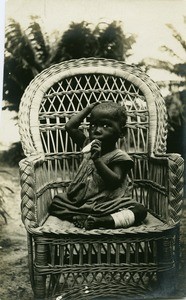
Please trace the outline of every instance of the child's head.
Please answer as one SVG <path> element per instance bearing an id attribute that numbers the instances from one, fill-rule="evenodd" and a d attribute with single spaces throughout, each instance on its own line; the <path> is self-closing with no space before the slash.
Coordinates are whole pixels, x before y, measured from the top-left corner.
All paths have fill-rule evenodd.
<path id="1" fill-rule="evenodd" d="M 91 113 L 91 116 L 99 112 L 105 112 L 108 116 L 110 118 L 118 122 L 119 125 L 121 129 L 121 131 L 123 130 L 126 124 L 127 118 L 127 113 L 125 107 L 120 105 L 117 103 L 110 101 L 104 101 L 106 102 L 101 102 L 101 103 L 94 107 Z"/>
<path id="2" fill-rule="evenodd" d="M 111 101 L 103 102 L 102 102 L 94 107 L 91 112 L 90 119 L 90 128 L 89 132 L 91 138 L 98 138 L 99 140 L 99 134 L 101 135 L 96 128 L 100 127 L 99 128 L 99 130 L 101 130 L 105 132 L 105 136 L 107 135 L 108 137 L 108 130 L 109 132 L 109 138 L 115 141 L 117 141 L 119 137 L 122 137 L 125 133 L 125 128 L 127 117 L 127 115 L 125 107 Z"/>

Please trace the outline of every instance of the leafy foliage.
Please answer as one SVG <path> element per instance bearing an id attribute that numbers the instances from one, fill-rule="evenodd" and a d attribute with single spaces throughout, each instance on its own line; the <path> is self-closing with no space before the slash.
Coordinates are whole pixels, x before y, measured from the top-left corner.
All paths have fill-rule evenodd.
<path id="1" fill-rule="evenodd" d="M 32 15 L 30 23 L 27 29 L 23 30 L 20 25 L 14 19 L 10 19 L 6 29 L 4 76 L 4 81 L 3 98 L 5 101 L 5 109 L 14 110 L 18 113 L 20 100 L 23 94 L 25 89 L 32 79 L 40 72 L 51 65 L 62 61 L 84 57 L 95 57 L 112 58 L 122 60 L 129 56 L 132 45 L 135 41 L 134 35 L 125 35 L 122 30 L 121 23 L 113 22 L 110 24 L 98 24 L 95 28 L 90 24 L 84 21 L 77 23 L 72 22 L 67 30 L 61 34 L 55 30 L 52 37 L 55 41 L 55 46 L 47 34 L 43 34 L 42 29 L 39 23 L 39 18 Z"/>
<path id="2" fill-rule="evenodd" d="M 9 217 L 9 215 L 4 207 L 5 200 L 4 200 L 6 196 L 7 191 L 8 193 L 12 193 L 13 194 L 14 192 L 10 187 L 3 183 L 0 183 L 0 215 L 4 220 L 5 224 L 7 224 L 7 217 Z M 10 175 L 12 175 L 6 170 L 0 170 L 0 174 L 6 173 Z"/>
<path id="3" fill-rule="evenodd" d="M 3 97 L 5 104 L 4 109 L 14 110 L 18 113 L 20 101 L 25 89 L 33 78 L 40 72 L 51 65 L 62 61 L 84 57 L 99 57 L 123 60 L 130 55 L 130 51 L 135 40 L 134 35 L 125 35 L 122 30 L 121 23 L 113 22 L 111 24 L 101 23 L 93 28 L 93 25 L 84 21 L 77 23 L 72 22 L 67 30 L 63 34 L 55 30 L 50 38 L 45 32 L 44 34 L 39 23 L 39 18 L 36 16 L 31 16 L 29 25 L 24 31 L 21 27 L 20 24 L 11 18 L 6 28 L 5 39 L 5 47 L 4 80 Z M 20 159 L 24 157 L 20 142 L 12 144 L 9 150 L 2 153 L 0 157 L 0 161 L 3 161 L 12 166 L 17 165 Z"/>
<path id="4" fill-rule="evenodd" d="M 9 149 L 5 151 L 3 151 L 0 155 L 0 160 L 1 164 L 9 165 L 9 166 L 13 167 L 18 166 L 19 161 L 25 157 L 23 151 L 22 147 L 20 142 L 15 142 L 17 143 L 13 143 Z"/>
<path id="5" fill-rule="evenodd" d="M 170 60 L 164 61 L 151 58 L 145 59 L 140 63 L 146 65 L 146 70 L 152 69 L 160 69 L 165 70 L 169 72 L 178 76 L 178 80 L 173 82 L 169 82 L 168 86 L 169 94 L 165 98 L 168 114 L 168 130 L 168 140 L 167 138 L 168 148 L 167 146 L 169 152 L 176 152 L 180 153 L 185 157 L 184 149 L 185 147 L 183 143 L 184 137 L 184 128 L 186 125 L 185 119 L 186 95 L 186 42 L 184 38 L 177 30 L 172 24 L 166 24 L 176 42 L 180 47 L 185 57 L 180 57 L 174 50 L 164 44 L 160 49 L 170 55 Z M 186 25 L 186 22 L 183 24 Z"/>
<path id="6" fill-rule="evenodd" d="M 37 74 L 43 69 L 43 67 L 40 61 L 40 56 L 37 50 L 33 47 L 34 33 L 33 29 L 33 35 L 29 34 L 27 35 L 21 28 L 20 24 L 15 21 L 16 20 L 11 19 L 9 24 L 6 29 L 5 52 L 4 75 L 4 79 L 3 98 L 6 102 L 5 108 L 12 110 L 18 111 L 19 107 L 20 99 L 26 87 L 33 78 Z"/>
<path id="7" fill-rule="evenodd" d="M 125 35 L 122 29 L 121 24 L 122 23 L 114 21 L 110 24 L 103 23 L 99 23 L 96 27 L 94 31 L 94 34 L 97 38 L 97 48 L 95 54 L 96 57 L 101 57 L 110 58 L 118 60 L 124 60 L 129 56 L 131 55 L 130 51 L 132 47 L 132 46 L 135 42 L 135 35 L 128 35 L 130 36 Z"/>
<path id="8" fill-rule="evenodd" d="M 34 52 L 35 56 L 35 58 L 40 68 L 42 69 L 45 67 L 45 63 L 46 63 L 49 57 L 50 50 L 49 46 L 46 42 L 40 26 L 37 22 L 33 20 L 30 24 L 25 32 L 29 41 L 30 41 L 30 45 Z"/>
<path id="9" fill-rule="evenodd" d="M 51 60 L 51 63 L 56 63 L 62 60 L 79 59 L 77 58 L 85 57 L 89 57 L 94 56 L 96 50 L 97 42 L 95 37 L 88 23 L 83 21 L 84 22 L 78 23 L 71 23 L 71 24 L 68 30 L 64 32 L 64 33 L 61 37 L 58 43 L 58 48 L 57 46 L 56 52 Z"/>
<path id="10" fill-rule="evenodd" d="M 169 54 L 171 58 L 176 58 L 178 62 L 179 63 L 171 63 L 170 60 L 164 61 L 157 59 L 151 58 L 147 58 L 143 60 L 142 60 L 141 64 L 145 64 L 148 68 L 153 68 L 162 69 L 166 70 L 179 76 L 185 77 L 186 73 L 185 69 L 186 65 L 186 61 L 172 49 L 166 45 L 162 45 L 160 48 L 161 51 Z M 168 29 L 170 30 L 173 37 L 180 46 L 180 47 L 186 55 L 186 42 L 185 40 L 172 24 L 167 24 Z"/>

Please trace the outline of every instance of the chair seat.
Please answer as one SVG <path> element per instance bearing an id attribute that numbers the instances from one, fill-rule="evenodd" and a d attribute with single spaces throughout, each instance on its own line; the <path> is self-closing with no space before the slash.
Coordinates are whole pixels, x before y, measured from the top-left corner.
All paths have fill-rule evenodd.
<path id="1" fill-rule="evenodd" d="M 164 223 L 160 220 L 154 216 L 152 214 L 148 213 L 146 218 L 142 224 L 138 226 L 133 226 L 128 228 L 110 229 L 97 229 L 86 231 L 88 230 L 77 228 L 74 224 L 67 221 L 63 221 L 58 218 L 53 216 L 49 216 L 42 226 L 38 227 L 39 228 L 34 229 L 34 233 L 43 234 L 41 233 L 64 234 L 80 234 L 85 235 L 90 234 L 88 235 L 97 234 L 109 234 L 113 235 L 113 233 L 116 234 L 134 233 L 136 236 L 136 233 L 155 232 L 164 232 L 162 231 L 172 228 L 168 224 Z"/>

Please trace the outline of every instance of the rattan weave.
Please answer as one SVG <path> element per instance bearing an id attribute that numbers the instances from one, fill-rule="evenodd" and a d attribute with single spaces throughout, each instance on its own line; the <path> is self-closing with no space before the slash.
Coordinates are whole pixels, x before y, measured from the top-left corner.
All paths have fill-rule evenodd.
<path id="1" fill-rule="evenodd" d="M 122 62 L 111 60 L 90 58 L 63 62 L 47 69 L 34 78 L 26 90 L 21 101 L 19 116 L 19 123 L 21 140 L 26 157 L 20 164 L 22 208 L 22 219 L 28 233 L 29 265 L 33 290 L 36 299 L 55 299 L 58 295 L 66 299 L 92 299 L 96 297 L 114 297 L 122 295 L 127 298 L 147 297 L 159 288 L 159 292 L 168 292 L 169 287 L 174 285 L 172 281 L 178 268 L 179 246 L 179 223 L 181 214 L 183 183 L 183 159 L 177 154 L 166 154 L 167 117 L 164 101 L 157 86 L 147 75 L 134 65 L 128 65 Z M 101 100 L 112 100 L 120 103 L 126 107 L 128 116 L 127 123 L 127 137 L 118 141 L 118 147 L 125 148 L 134 160 L 134 167 L 130 175 L 134 183 L 133 198 L 147 207 L 149 211 L 148 217 L 145 223 L 139 226 L 125 229 L 105 230 L 101 229 L 88 231 L 76 228 L 54 218 L 49 217 L 48 208 L 54 195 L 59 192 L 65 191 L 75 174 L 82 158 L 80 150 L 74 145 L 66 132 L 64 126 L 71 116 L 89 104 Z M 82 122 L 81 127 L 86 135 L 89 122 L 88 118 Z"/>

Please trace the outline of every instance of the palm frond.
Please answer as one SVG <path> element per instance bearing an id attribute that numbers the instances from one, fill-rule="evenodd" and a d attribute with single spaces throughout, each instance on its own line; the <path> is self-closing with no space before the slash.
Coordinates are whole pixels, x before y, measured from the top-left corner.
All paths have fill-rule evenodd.
<path id="1" fill-rule="evenodd" d="M 15 58 L 19 60 L 22 65 L 30 66 L 34 67 L 36 71 L 35 75 L 42 70 L 42 69 L 36 60 L 34 50 L 33 50 L 29 40 L 24 31 L 22 31 L 20 24 L 13 19 L 10 19 L 10 23 L 7 26 L 5 30 L 5 47 L 8 52 Z"/>
<path id="2" fill-rule="evenodd" d="M 25 32 L 32 48 L 34 51 L 35 57 L 38 62 L 42 64 L 46 64 L 44 63 L 48 60 L 50 51 L 49 50 L 49 46 L 46 42 L 43 34 L 41 28 L 40 24 L 34 20 L 29 24 Z"/>
<path id="3" fill-rule="evenodd" d="M 184 38 L 182 36 L 175 28 L 172 24 L 167 24 L 167 26 L 172 32 L 173 37 L 179 42 L 182 47 L 183 47 L 184 51 L 186 51 L 186 42 Z"/>
<path id="4" fill-rule="evenodd" d="M 132 44 L 135 43 L 135 36 L 133 35 L 125 35 L 123 31 L 121 26 L 121 22 L 113 21 L 112 23 L 108 24 L 104 22 L 99 23 L 96 27 L 94 31 L 95 36 L 96 35 L 98 43 L 98 49 L 99 55 L 100 57 L 111 58 L 121 60 L 125 59 L 126 57 L 131 55 L 130 51 L 132 47 Z"/>
<path id="5" fill-rule="evenodd" d="M 160 47 L 160 50 L 169 54 L 170 56 L 175 58 L 178 59 L 178 60 L 183 62 L 184 60 L 178 55 L 170 48 L 164 45 Z"/>
<path id="6" fill-rule="evenodd" d="M 156 69 L 163 69 L 174 73 L 174 65 L 171 63 L 167 61 L 163 61 L 158 59 L 151 58 L 147 58 L 141 61 L 141 65 L 143 65 L 143 64 L 147 66 L 147 69 L 153 68 Z"/>
<path id="7" fill-rule="evenodd" d="M 5 173 L 11 175 L 11 173 L 9 171 L 5 170 L 0 170 L 0 173 Z"/>
<path id="8" fill-rule="evenodd" d="M 68 60 L 74 58 L 89 57 L 94 56 L 96 48 L 96 40 L 92 32 L 90 24 L 84 21 L 83 22 L 77 23 L 72 22 L 69 27 L 69 29 L 64 32 L 60 39 L 58 43 L 58 46 L 52 58 L 51 63 L 55 63 L 57 61 L 64 60 Z"/>
<path id="9" fill-rule="evenodd" d="M 0 186 L 0 191 L 3 195 L 5 193 L 3 191 L 4 189 L 10 191 L 8 192 L 14 193 L 14 192 L 9 186 L 1 185 Z"/>

